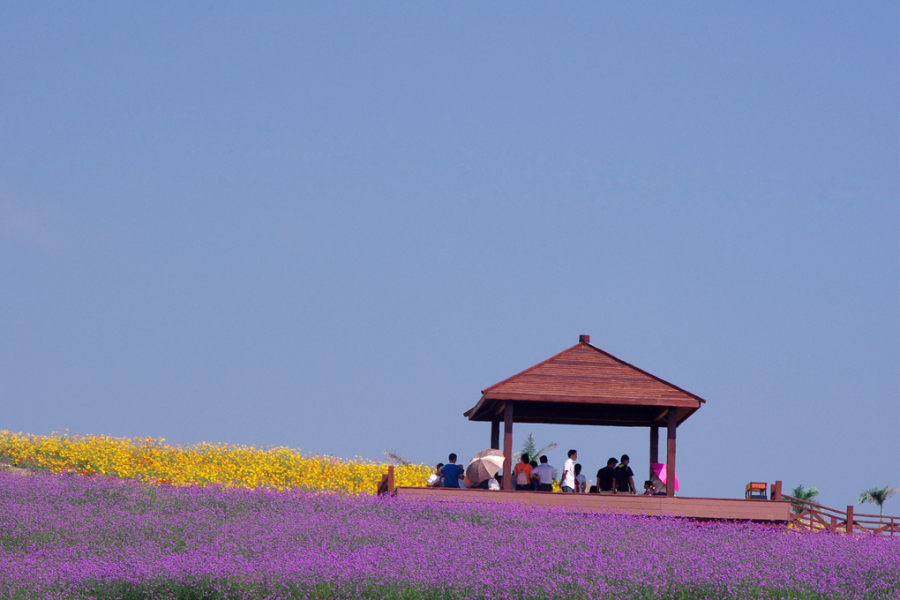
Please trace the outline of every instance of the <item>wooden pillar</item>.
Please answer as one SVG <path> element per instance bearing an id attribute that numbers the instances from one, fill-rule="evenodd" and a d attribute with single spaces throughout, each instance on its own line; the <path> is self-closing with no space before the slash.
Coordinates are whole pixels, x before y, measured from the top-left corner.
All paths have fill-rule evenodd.
<path id="1" fill-rule="evenodd" d="M 666 488 L 668 497 L 675 497 L 676 458 L 676 432 L 677 428 L 676 411 L 676 407 L 669 407 L 667 417 L 667 481 Z"/>
<path id="2" fill-rule="evenodd" d="M 500 432 L 499 423 L 500 423 L 499 418 L 494 418 L 491 422 L 491 429 L 490 448 L 495 449 L 500 449 L 499 440 L 499 430 Z"/>
<path id="3" fill-rule="evenodd" d="M 782 501 L 782 483 L 780 480 L 776 480 L 775 484 L 772 485 L 771 500 L 776 501 Z"/>
<path id="4" fill-rule="evenodd" d="M 653 424 L 650 428 L 650 463 L 659 463 L 659 455 L 658 451 L 659 441 L 659 427 Z M 649 479 L 653 480 L 653 469 L 651 464 L 649 471 Z"/>
<path id="5" fill-rule="evenodd" d="M 388 494 L 393 495 L 395 492 L 394 466 L 390 465 L 388 468 L 387 491 Z"/>
<path id="6" fill-rule="evenodd" d="M 511 491 L 512 468 L 513 440 L 513 402 L 507 401 L 504 408 L 504 461 L 502 489 L 505 491 Z"/>
<path id="7" fill-rule="evenodd" d="M 853 533 L 853 523 L 854 507 L 848 504 L 846 513 L 847 517 L 846 525 L 845 530 L 846 533 Z"/>

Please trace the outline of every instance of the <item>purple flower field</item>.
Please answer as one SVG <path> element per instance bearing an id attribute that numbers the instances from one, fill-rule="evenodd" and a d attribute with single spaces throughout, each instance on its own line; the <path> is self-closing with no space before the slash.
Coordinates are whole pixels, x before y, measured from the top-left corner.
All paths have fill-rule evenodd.
<path id="1" fill-rule="evenodd" d="M 862 535 L 808 534 L 782 528 L 732 524 L 706 525 L 684 521 L 480 504 L 436 505 L 422 501 L 312 493 L 161 487 L 75 476 L 23 476 L 0 474 L 0 598 L 629 598 L 900 598 L 900 539 Z"/>

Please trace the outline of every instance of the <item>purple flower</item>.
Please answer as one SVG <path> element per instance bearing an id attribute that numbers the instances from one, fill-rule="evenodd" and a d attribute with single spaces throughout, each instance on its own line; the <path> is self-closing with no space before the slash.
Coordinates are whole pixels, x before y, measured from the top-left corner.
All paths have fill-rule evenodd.
<path id="1" fill-rule="evenodd" d="M 658 598 L 900 598 L 900 537 L 799 533 L 785 528 L 745 524 L 701 524 L 686 520 L 572 512 L 567 510 L 478 503 L 439 504 L 425 501 L 318 493 L 188 487 L 161 487 L 69 475 L 24 477 L 0 473 L 0 597 L 68 598 L 183 597 L 187 590 L 217 598 Z"/>

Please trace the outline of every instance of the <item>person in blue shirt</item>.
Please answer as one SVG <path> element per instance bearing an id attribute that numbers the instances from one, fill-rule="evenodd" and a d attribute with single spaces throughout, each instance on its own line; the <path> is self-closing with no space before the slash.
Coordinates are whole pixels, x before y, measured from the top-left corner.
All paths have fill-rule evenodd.
<path id="1" fill-rule="evenodd" d="M 443 487 L 448 488 L 460 488 L 460 480 L 464 480 L 464 470 L 461 466 L 456 464 L 457 456 L 455 453 L 451 453 L 448 458 L 448 464 L 446 464 L 442 467 L 443 481 Z"/>

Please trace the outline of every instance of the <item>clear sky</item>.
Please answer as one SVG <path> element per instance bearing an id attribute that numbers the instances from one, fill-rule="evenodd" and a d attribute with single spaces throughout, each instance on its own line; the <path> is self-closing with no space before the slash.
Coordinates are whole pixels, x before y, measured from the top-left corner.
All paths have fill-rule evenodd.
<path id="1" fill-rule="evenodd" d="M 818 486 L 824 504 L 843 508 L 866 486 L 900 485 L 900 11 L 896 3 L 619 4 L 473 3 L 73 3 L 7 2 L 0 5 L 0 428 L 42 434 L 58 431 L 294 447 L 315 453 L 376 458 L 389 448 L 414 461 L 435 463 L 454 450 L 464 460 L 489 444 L 489 425 L 463 419 L 485 388 L 572 345 L 586 332 L 594 344 L 709 401 L 679 429 L 679 473 L 685 495 L 741 496 L 748 480 Z M 590 475 L 610 456 L 628 452 L 639 475 L 647 470 L 648 430 L 519 425 L 517 447 L 528 432 L 561 445 L 550 460 L 561 467 L 567 448 L 575 448 Z"/>

